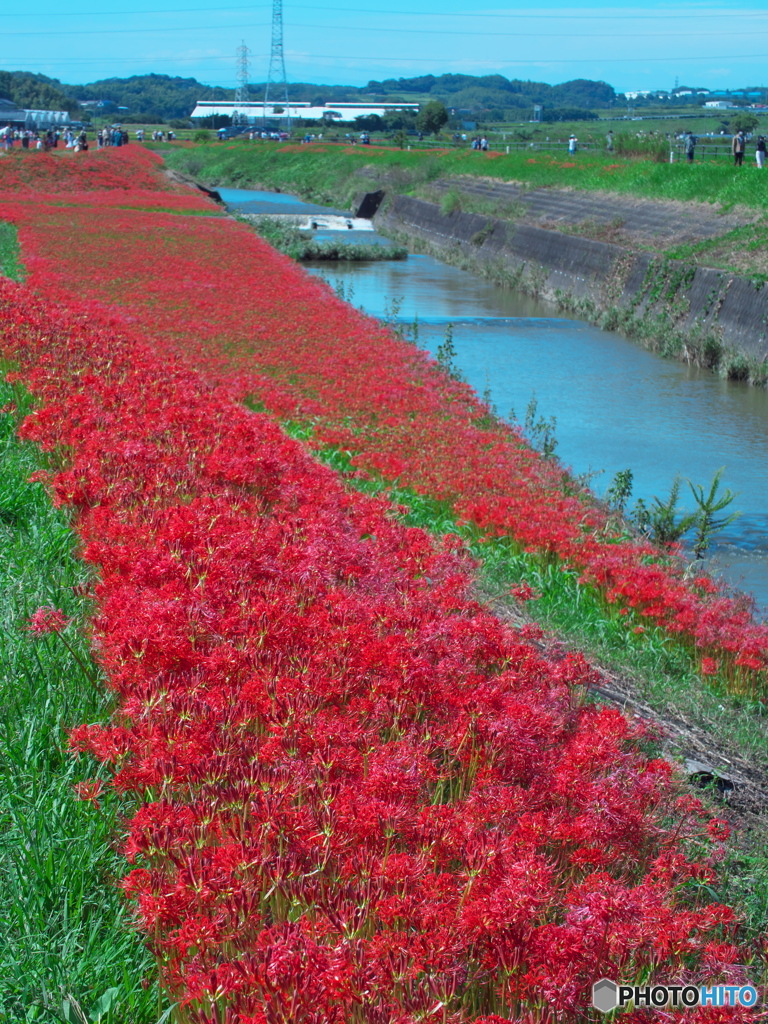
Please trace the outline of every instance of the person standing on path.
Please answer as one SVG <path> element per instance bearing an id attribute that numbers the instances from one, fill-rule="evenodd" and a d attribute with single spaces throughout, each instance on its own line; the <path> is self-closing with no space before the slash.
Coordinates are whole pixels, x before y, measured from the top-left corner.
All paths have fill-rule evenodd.
<path id="1" fill-rule="evenodd" d="M 691 131 L 687 131 L 684 143 L 684 149 L 688 163 L 693 163 L 697 138 L 693 135 Z"/>
<path id="2" fill-rule="evenodd" d="M 766 152 L 766 142 L 765 137 L 759 135 L 756 146 L 756 154 L 755 154 L 757 166 L 760 170 L 764 167 Z"/>
<path id="3" fill-rule="evenodd" d="M 746 143 L 745 135 L 742 131 L 738 131 L 732 138 L 732 151 L 734 158 L 734 162 L 735 166 L 742 166 Z"/>

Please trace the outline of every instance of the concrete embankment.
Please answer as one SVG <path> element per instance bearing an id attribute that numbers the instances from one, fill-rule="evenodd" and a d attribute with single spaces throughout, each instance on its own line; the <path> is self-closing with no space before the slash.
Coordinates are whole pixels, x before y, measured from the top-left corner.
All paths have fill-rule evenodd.
<path id="1" fill-rule="evenodd" d="M 717 217 L 703 207 L 692 216 L 678 204 L 626 203 L 617 197 L 601 196 L 596 207 L 594 195 L 544 189 L 549 197 L 538 199 L 530 194 L 505 197 L 520 204 L 510 218 L 463 211 L 460 190 L 435 203 L 405 195 L 393 195 L 375 216 L 375 228 L 416 249 L 558 303 L 562 309 L 580 313 L 605 326 L 638 336 L 651 348 L 708 365 L 729 376 L 765 383 L 768 352 L 768 287 L 745 276 L 669 258 L 642 245 L 665 236 L 682 241 L 721 234 L 738 224 L 738 216 Z"/>

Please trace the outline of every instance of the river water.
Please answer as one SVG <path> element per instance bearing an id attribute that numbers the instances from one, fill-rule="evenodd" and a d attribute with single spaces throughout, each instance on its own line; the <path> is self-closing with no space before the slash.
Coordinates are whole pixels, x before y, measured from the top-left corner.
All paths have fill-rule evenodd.
<path id="1" fill-rule="evenodd" d="M 722 485 L 739 494 L 729 510 L 739 509 L 743 515 L 714 540 L 705 564 L 733 585 L 754 594 L 760 619 L 768 614 L 768 392 L 718 378 L 709 372 L 655 356 L 615 333 L 602 331 L 584 322 L 563 318 L 553 306 L 511 292 L 426 256 L 412 255 L 406 261 L 321 264 L 307 269 L 325 277 L 354 304 L 375 317 L 395 317 L 406 325 L 417 324 L 418 343 L 435 354 L 450 325 L 460 374 L 480 393 L 488 392 L 500 415 L 508 418 L 512 409 L 521 422 L 534 394 L 540 416 L 556 418 L 557 456 L 576 474 L 593 474 L 592 487 L 601 496 L 619 470 L 632 469 L 634 485 L 630 506 L 639 498 L 666 497 L 675 475 L 682 475 L 681 507 L 694 508 L 687 480 L 708 488 L 715 472 L 723 467 Z M 290 196 L 220 189 L 225 203 L 248 212 L 303 212 L 304 204 Z M 373 232 L 347 232 L 356 241 L 382 242 Z M 319 240 L 346 233 L 317 231 Z"/>

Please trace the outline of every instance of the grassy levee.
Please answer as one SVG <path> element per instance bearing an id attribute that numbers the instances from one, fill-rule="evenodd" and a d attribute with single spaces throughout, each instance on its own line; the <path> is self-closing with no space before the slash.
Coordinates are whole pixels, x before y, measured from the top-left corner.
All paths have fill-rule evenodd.
<path id="1" fill-rule="evenodd" d="M 674 644 L 661 628 L 638 627 L 634 617 L 608 608 L 598 592 L 580 583 L 577 572 L 564 566 L 552 565 L 516 547 L 508 538 L 493 538 L 456 519 L 448 505 L 380 477 L 356 475 L 349 452 L 329 447 L 315 450 L 319 459 L 343 476 L 348 486 L 369 494 L 381 495 L 401 509 L 401 522 L 438 535 L 455 534 L 463 539 L 478 565 L 477 597 L 503 618 L 540 625 L 552 633 L 542 636 L 542 642 L 583 652 L 610 680 L 622 677 L 647 708 L 651 708 L 661 722 L 681 722 L 713 738 L 713 748 L 749 762 L 759 771 L 768 770 L 768 729 L 763 702 L 738 696 L 701 678 L 687 649 Z M 768 918 L 768 861 L 764 855 L 768 832 L 765 820 L 750 814 L 747 820 L 735 819 L 735 832 L 718 865 L 717 881 L 710 886 L 712 897 L 736 907 L 751 942 L 760 943 Z M 686 739 L 672 733 L 666 737 L 665 754 L 683 757 Z M 313 431 L 310 424 L 284 423 L 288 433 L 301 440 L 311 441 Z M 522 608 L 510 590 L 526 584 L 534 596 Z M 712 814 L 723 814 L 723 805 L 712 793 Z M 603 700 L 598 690 L 592 699 Z M 627 696 L 620 686 L 618 696 Z"/>
<path id="2" fill-rule="evenodd" d="M 661 163 L 645 158 L 581 152 L 572 157 L 534 151 L 505 154 L 459 151 L 405 151 L 333 145 L 282 146 L 243 142 L 224 146 L 214 144 L 163 153 L 169 166 L 213 184 L 292 191 L 307 199 L 336 206 L 349 204 L 360 192 L 383 188 L 390 193 L 408 193 L 440 205 L 444 214 L 456 209 L 515 222 L 525 215 L 525 205 L 518 199 L 489 199 L 462 189 L 459 176 L 474 176 L 531 187 L 554 187 L 610 193 L 617 197 L 617 222 L 621 219 L 620 197 L 654 200 L 671 200 L 712 207 L 712 218 L 736 208 L 758 212 L 758 219 L 710 238 L 682 242 L 645 237 L 633 246 L 664 254 L 668 258 L 730 271 L 760 282 L 768 281 L 768 195 L 757 167 L 734 168 L 729 162 Z M 510 273 L 503 260 L 480 259 L 473 253 L 442 249 L 436 256 L 461 266 L 462 258 L 478 265 L 466 268 L 484 274 L 505 287 Z M 558 231 L 611 241 L 611 225 L 586 222 L 581 225 L 561 224 Z M 629 323 L 617 328 L 634 337 L 655 325 Z M 433 187 L 441 179 L 451 179 L 451 187 Z M 419 250 L 430 251 L 430 243 L 417 243 Z M 670 332 L 670 323 L 659 327 L 663 336 Z M 586 319 L 599 319 L 584 309 Z M 654 343 L 647 347 L 664 348 Z"/>
<path id="3" fill-rule="evenodd" d="M 737 170 L 729 163 L 661 163 L 641 158 L 623 158 L 614 154 L 581 152 L 572 157 L 535 151 L 505 154 L 460 150 L 438 152 L 386 150 L 373 147 L 314 144 L 304 146 L 241 142 L 225 144 L 213 143 L 162 152 L 168 166 L 212 184 L 237 187 L 258 187 L 294 191 L 306 198 L 335 205 L 359 192 L 385 184 L 390 191 L 411 192 L 436 179 L 459 175 L 473 175 L 540 186 L 554 186 L 610 192 L 642 198 L 712 203 L 726 209 L 738 204 L 761 210 L 768 208 L 768 195 L 759 171 L 749 166 Z"/>
<path id="4" fill-rule="evenodd" d="M 75 786 L 103 773 L 88 758 L 74 758 L 67 750 L 67 728 L 86 722 L 104 721 L 111 703 L 90 656 L 86 628 L 91 603 L 85 594 L 91 581 L 88 567 L 73 555 L 74 538 L 64 511 L 54 509 L 42 485 L 28 480 L 43 465 L 35 447 L 18 442 L 14 431 L 29 402 L 23 391 L 3 381 L 9 366 L 0 364 L 0 565 L 0 957 L 0 1022 L 101 1022 L 105 1024 L 153 1024 L 161 1015 L 155 983 L 145 990 L 141 981 L 154 975 L 153 961 L 136 931 L 114 880 L 123 874 L 125 862 L 116 849 L 121 831 L 121 810 L 109 792 L 98 798 L 99 807 L 78 798 Z M 35 635 L 26 628 L 29 617 L 40 607 L 58 607 L 70 621 L 63 631 Z"/>

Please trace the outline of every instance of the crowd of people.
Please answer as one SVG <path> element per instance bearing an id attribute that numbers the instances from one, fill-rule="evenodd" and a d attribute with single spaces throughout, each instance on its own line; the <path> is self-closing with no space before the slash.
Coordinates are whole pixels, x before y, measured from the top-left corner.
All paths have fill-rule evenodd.
<path id="1" fill-rule="evenodd" d="M 0 129 L 0 146 L 4 150 L 10 150 L 17 146 L 23 149 L 49 150 L 61 147 L 78 151 L 87 151 L 89 146 L 87 129 L 76 130 L 69 128 L 40 131 L 14 128 L 9 124 Z M 99 129 L 96 135 L 97 148 L 120 147 L 129 144 L 129 133 L 118 124 Z M 156 130 L 151 134 L 154 141 L 173 140 L 177 137 L 173 131 Z M 136 141 L 144 142 L 144 129 L 138 129 L 135 134 Z"/>
<path id="2" fill-rule="evenodd" d="M 84 128 L 78 132 L 71 128 L 42 130 L 20 129 L 7 124 L 4 128 L 0 128 L 0 149 L 8 151 L 18 145 L 22 149 L 50 150 L 60 146 L 77 151 L 87 151 L 89 147 L 87 132 Z M 754 154 L 757 167 L 761 169 L 765 166 L 766 154 L 766 137 L 761 135 L 754 137 L 740 129 L 731 138 L 731 151 L 735 166 L 743 166 L 749 143 L 754 143 Z M 128 145 L 129 133 L 119 125 L 113 125 L 99 130 L 96 136 L 98 149 Z M 687 162 L 694 163 L 696 147 L 699 141 L 692 131 L 687 131 L 680 136 L 667 135 L 671 145 L 676 137 L 681 142 Z M 247 134 L 250 139 L 269 138 L 280 140 L 289 138 L 286 133 L 253 130 Z M 160 129 L 152 131 L 152 141 L 173 141 L 177 137 L 171 129 L 164 131 Z M 485 135 L 471 139 L 472 150 L 488 151 L 490 145 Z M 568 153 L 575 154 L 578 147 L 578 140 L 575 134 L 571 134 L 567 143 Z M 604 147 L 608 153 L 614 152 L 614 141 L 613 130 L 608 131 Z M 135 131 L 135 137 L 138 142 L 144 142 L 145 133 L 143 127 Z M 324 137 L 307 134 L 301 141 L 308 142 Z M 366 133 L 361 133 L 360 142 L 370 143 L 370 136 Z M 466 134 L 455 134 L 454 140 L 467 141 Z M 228 131 L 220 129 L 220 136 Z"/>
<path id="3" fill-rule="evenodd" d="M 753 136 L 740 129 L 731 138 L 731 152 L 733 156 L 735 166 L 743 166 L 749 142 L 753 141 Z M 687 161 L 693 164 L 695 156 L 695 149 L 699 139 L 690 131 L 686 131 L 683 137 L 683 146 Z M 765 166 L 766 148 L 766 138 L 761 135 L 754 138 L 755 150 L 755 160 L 757 167 L 761 169 Z"/>
<path id="4" fill-rule="evenodd" d="M 128 132 L 118 126 L 101 128 L 97 134 L 97 145 L 99 149 L 106 148 L 111 146 L 118 147 L 128 144 L 129 140 Z"/>
<path id="5" fill-rule="evenodd" d="M 3 150 L 10 150 L 18 146 L 23 149 L 48 150 L 58 148 L 60 144 L 65 148 L 78 151 L 89 149 L 86 130 L 76 132 L 69 128 L 62 131 L 58 129 L 49 129 L 45 131 L 14 128 L 9 124 L 0 130 L 0 144 Z"/>

